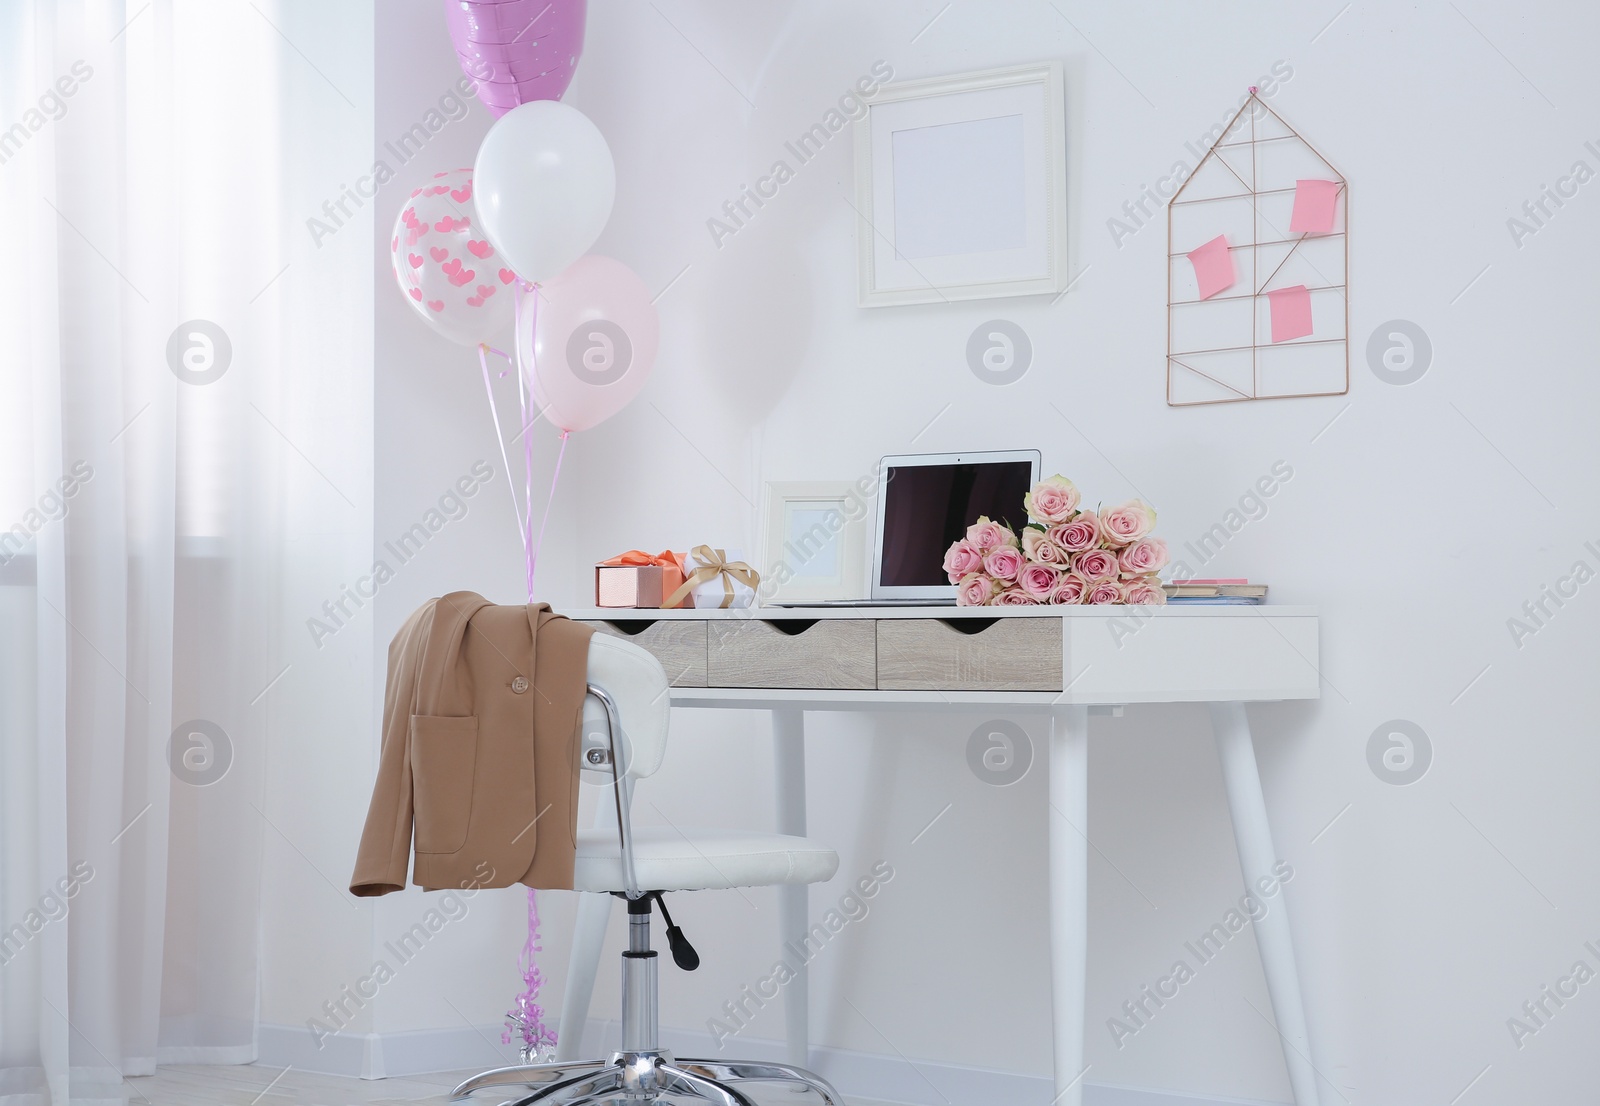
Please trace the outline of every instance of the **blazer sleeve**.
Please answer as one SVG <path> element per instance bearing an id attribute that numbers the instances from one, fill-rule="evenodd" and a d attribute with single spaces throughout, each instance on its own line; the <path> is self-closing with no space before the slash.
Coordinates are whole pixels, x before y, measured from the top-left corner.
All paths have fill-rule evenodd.
<path id="1" fill-rule="evenodd" d="M 362 898 L 382 895 L 405 888 L 410 857 L 413 819 L 413 787 L 409 735 L 418 653 L 427 637 L 425 623 L 433 605 L 429 603 L 413 614 L 390 645 L 379 767 L 350 885 L 351 893 Z"/>

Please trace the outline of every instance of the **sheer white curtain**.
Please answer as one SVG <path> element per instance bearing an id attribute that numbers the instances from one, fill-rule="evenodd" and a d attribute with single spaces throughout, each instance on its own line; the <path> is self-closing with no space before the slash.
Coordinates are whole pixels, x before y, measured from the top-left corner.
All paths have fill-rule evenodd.
<path id="1" fill-rule="evenodd" d="M 0 264 L 0 1104 L 125 1102 L 128 1076 L 151 1073 L 158 1062 L 242 1063 L 254 1059 L 260 1005 L 262 861 L 287 844 L 304 855 L 270 785 L 275 726 L 318 715 L 318 698 L 337 694 L 338 674 L 303 660 L 305 598 L 371 556 L 371 234 L 368 214 L 346 206 L 340 240 L 316 242 L 305 226 L 371 148 L 371 3 L 168 0 L 0 0 L 0 208 L 5 246 Z"/>

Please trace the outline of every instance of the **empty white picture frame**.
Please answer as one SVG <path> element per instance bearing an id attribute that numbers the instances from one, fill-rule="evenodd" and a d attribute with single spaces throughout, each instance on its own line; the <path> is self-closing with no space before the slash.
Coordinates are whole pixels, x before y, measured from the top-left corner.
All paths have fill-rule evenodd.
<path id="1" fill-rule="evenodd" d="M 866 598 L 866 534 L 869 523 L 867 506 L 850 481 L 834 482 L 769 482 L 766 486 L 763 558 L 760 567 L 765 603 L 822 601 Z"/>
<path id="2" fill-rule="evenodd" d="M 867 102 L 867 111 L 854 123 L 859 304 L 876 306 L 1057 293 L 1066 288 L 1066 222 L 1064 81 L 1059 61 L 884 85 Z"/>

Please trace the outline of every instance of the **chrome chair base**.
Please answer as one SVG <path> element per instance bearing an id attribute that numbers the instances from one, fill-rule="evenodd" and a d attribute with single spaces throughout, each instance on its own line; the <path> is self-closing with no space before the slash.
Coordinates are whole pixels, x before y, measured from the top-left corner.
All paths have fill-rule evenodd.
<path id="1" fill-rule="evenodd" d="M 821 1076 L 787 1065 L 700 1059 L 675 1060 L 671 1053 L 659 1050 L 615 1052 L 609 1061 L 559 1062 L 502 1068 L 484 1072 L 461 1083 L 451 1094 L 451 1103 L 487 1105 L 491 1099 L 476 1092 L 493 1091 L 497 1106 L 533 1106 L 538 1103 L 586 1106 L 602 1103 L 653 1103 L 662 1096 L 697 1098 L 724 1106 L 757 1106 L 733 1084 L 750 1081 L 785 1083 L 798 1090 L 812 1090 L 826 1106 L 845 1106 L 837 1092 Z"/>

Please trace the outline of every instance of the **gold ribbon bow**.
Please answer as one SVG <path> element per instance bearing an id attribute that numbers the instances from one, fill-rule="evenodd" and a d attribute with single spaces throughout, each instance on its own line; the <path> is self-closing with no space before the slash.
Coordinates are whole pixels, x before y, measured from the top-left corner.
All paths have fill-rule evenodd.
<path id="1" fill-rule="evenodd" d="M 730 608 L 735 596 L 733 581 L 741 583 L 755 591 L 759 583 L 760 576 L 743 561 L 727 562 L 725 551 L 704 545 L 693 547 L 690 556 L 701 565 L 686 576 L 685 583 L 662 605 L 671 608 L 700 585 L 721 577 L 724 589 L 724 597 L 719 609 Z"/>

